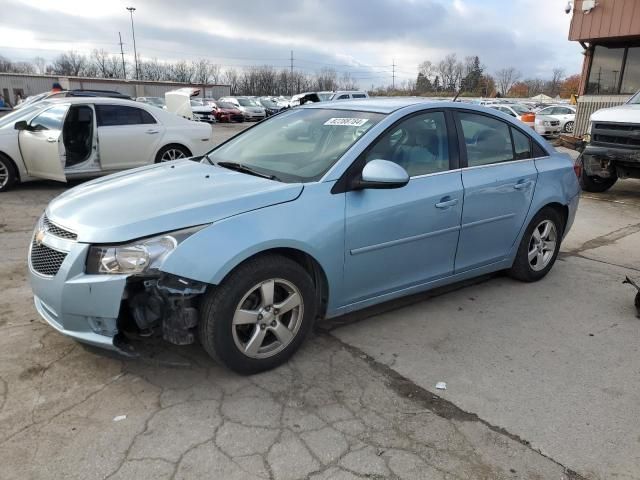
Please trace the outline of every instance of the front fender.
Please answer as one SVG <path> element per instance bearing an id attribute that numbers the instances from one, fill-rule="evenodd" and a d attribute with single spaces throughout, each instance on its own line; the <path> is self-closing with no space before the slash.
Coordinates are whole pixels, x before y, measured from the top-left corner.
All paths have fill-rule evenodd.
<path id="1" fill-rule="evenodd" d="M 163 263 L 161 271 L 212 284 L 219 284 L 234 268 L 247 259 L 261 252 L 277 248 L 288 248 L 301 251 L 314 258 L 325 272 L 332 292 L 341 291 L 344 260 L 344 194 L 330 194 L 333 182 L 306 185 L 299 198 L 294 201 L 259 209 L 224 219 L 198 232 L 183 242 Z M 329 300 L 329 310 L 339 299 L 333 294 Z"/>

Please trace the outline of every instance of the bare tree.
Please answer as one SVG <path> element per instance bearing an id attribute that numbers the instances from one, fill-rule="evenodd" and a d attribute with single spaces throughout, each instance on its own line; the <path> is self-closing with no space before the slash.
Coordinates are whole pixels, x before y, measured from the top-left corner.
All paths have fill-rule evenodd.
<path id="1" fill-rule="evenodd" d="M 559 93 L 563 78 L 565 73 L 564 69 L 560 68 L 554 68 L 552 72 L 552 77 L 548 84 L 547 90 L 549 95 L 553 97 L 557 96 Z"/>
<path id="2" fill-rule="evenodd" d="M 37 74 L 45 74 L 46 72 L 47 64 L 46 60 L 42 57 L 38 56 L 36 56 L 33 60 L 32 62 L 35 68 Z"/>
<path id="3" fill-rule="evenodd" d="M 74 51 L 69 51 L 69 52 L 60 54 L 54 59 L 52 67 L 54 73 L 60 75 L 78 76 L 85 71 L 89 63 L 86 57 Z"/>
<path id="4" fill-rule="evenodd" d="M 188 64 L 185 60 L 181 60 L 171 65 L 170 70 L 172 76 L 171 80 L 178 82 L 189 83 L 193 80 L 194 74 L 193 66 Z"/>
<path id="5" fill-rule="evenodd" d="M 225 81 L 230 87 L 230 94 L 234 95 L 238 94 L 239 80 L 239 76 L 238 71 L 234 68 L 230 68 L 225 71 L 223 76 Z"/>
<path id="6" fill-rule="evenodd" d="M 495 74 L 495 80 L 497 84 L 498 90 L 503 96 L 506 96 L 513 85 L 513 84 L 517 82 L 521 76 L 521 73 L 513 67 L 509 67 L 497 71 Z"/>

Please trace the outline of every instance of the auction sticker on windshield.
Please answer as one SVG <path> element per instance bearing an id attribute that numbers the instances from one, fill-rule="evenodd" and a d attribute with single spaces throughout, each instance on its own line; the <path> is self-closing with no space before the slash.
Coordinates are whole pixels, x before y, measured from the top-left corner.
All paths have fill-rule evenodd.
<path id="1" fill-rule="evenodd" d="M 366 123 L 369 120 L 365 118 L 331 118 L 325 122 L 324 125 L 350 126 L 360 127 Z"/>

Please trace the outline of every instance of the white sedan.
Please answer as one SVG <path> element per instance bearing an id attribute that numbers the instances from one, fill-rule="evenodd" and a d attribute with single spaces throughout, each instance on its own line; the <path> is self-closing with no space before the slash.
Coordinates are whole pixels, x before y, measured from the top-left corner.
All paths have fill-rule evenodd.
<path id="1" fill-rule="evenodd" d="M 574 106 L 568 105 L 556 105 L 543 108 L 536 113 L 539 115 L 543 115 L 559 121 L 559 129 L 565 133 L 573 133 L 575 121 L 576 110 Z"/>
<path id="2" fill-rule="evenodd" d="M 528 106 L 517 104 L 496 104 L 494 105 L 488 105 L 489 108 L 493 108 L 506 114 L 516 118 L 531 128 L 535 128 L 535 122 L 536 114 L 532 112 Z"/>
<path id="3" fill-rule="evenodd" d="M 186 157 L 202 155 L 213 147 L 212 127 L 208 124 L 190 121 L 155 107 L 128 100 L 92 97 L 74 98 L 69 97 L 42 101 L 25 107 L 0 118 L 0 193 L 7 190 L 18 183 L 42 179 L 65 181 L 69 178 L 80 178 L 100 176 L 122 170 Z"/>

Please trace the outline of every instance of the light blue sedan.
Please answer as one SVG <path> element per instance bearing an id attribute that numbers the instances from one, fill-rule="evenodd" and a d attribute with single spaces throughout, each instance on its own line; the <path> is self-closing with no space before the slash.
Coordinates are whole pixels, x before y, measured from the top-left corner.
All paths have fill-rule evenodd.
<path id="1" fill-rule="evenodd" d="M 562 240 L 574 221 L 580 190 L 573 163 L 528 127 L 497 111 L 460 103 L 426 102 L 416 99 L 370 99 L 315 104 L 289 110 L 258 124 L 215 148 L 200 161 L 180 160 L 127 171 L 77 186 L 52 201 L 37 224 L 29 251 L 29 268 L 37 311 L 53 328 L 82 342 L 131 354 L 131 338 L 158 335 L 175 344 L 190 344 L 198 338 L 208 353 L 239 373 L 253 373 L 275 367 L 288 359 L 299 347 L 316 319 L 337 316 L 402 296 L 500 270 L 526 282 L 542 279 L 554 265 Z"/>

